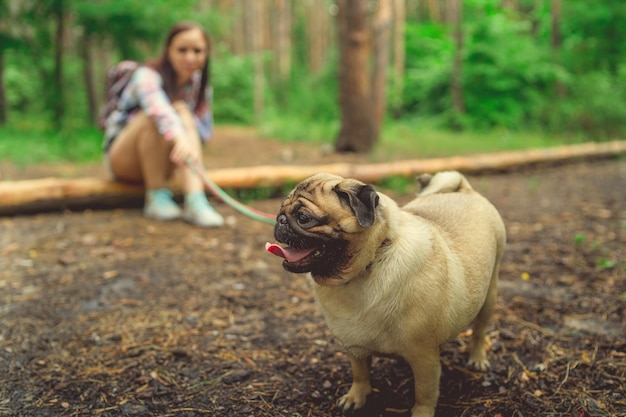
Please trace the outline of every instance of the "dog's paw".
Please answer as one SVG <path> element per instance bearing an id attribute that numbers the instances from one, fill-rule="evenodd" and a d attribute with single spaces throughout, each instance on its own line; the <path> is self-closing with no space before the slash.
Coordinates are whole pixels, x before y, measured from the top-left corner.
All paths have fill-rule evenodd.
<path id="1" fill-rule="evenodd" d="M 365 404 L 367 395 L 371 392 L 371 386 L 368 384 L 359 384 L 353 383 L 348 393 L 343 396 L 339 399 L 338 404 L 343 410 L 356 409 L 361 408 Z"/>
<path id="2" fill-rule="evenodd" d="M 421 406 L 415 405 L 412 410 L 412 412 L 411 417 L 434 417 L 435 413 L 435 408 L 430 406 Z"/>
<path id="3" fill-rule="evenodd" d="M 476 371 L 485 372 L 489 369 L 490 365 L 489 361 L 486 357 L 478 358 L 473 358 L 471 356 L 466 365 L 468 368 Z"/>

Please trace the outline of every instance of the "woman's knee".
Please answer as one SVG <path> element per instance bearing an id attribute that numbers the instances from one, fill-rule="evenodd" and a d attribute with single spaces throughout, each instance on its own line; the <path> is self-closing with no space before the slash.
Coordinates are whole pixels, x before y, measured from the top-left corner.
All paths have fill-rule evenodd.
<path id="1" fill-rule="evenodd" d="M 132 137 L 132 141 L 136 143 L 140 152 L 145 148 L 160 147 L 161 144 L 163 148 L 168 148 L 166 141 L 163 140 L 163 137 L 159 131 L 155 122 L 152 118 L 142 111 L 141 111 L 137 114 L 136 114 L 126 127 L 120 134 L 124 133 Z"/>
<path id="2" fill-rule="evenodd" d="M 193 126 L 194 122 L 193 113 L 185 102 L 181 100 L 172 103 L 172 106 L 182 120 L 184 125 L 187 127 Z"/>
<path id="3" fill-rule="evenodd" d="M 143 134 L 159 135 L 157 126 L 155 122 L 149 115 L 142 111 L 139 111 L 132 119 L 127 126 Z"/>

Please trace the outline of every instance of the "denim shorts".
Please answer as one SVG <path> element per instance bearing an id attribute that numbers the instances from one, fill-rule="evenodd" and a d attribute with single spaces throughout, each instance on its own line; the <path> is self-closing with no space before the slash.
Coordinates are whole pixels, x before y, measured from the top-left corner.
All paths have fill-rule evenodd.
<path id="1" fill-rule="evenodd" d="M 110 160 L 108 153 L 108 152 L 104 154 L 103 159 L 103 164 L 105 175 L 106 180 L 111 181 L 116 181 L 116 178 L 111 167 Z"/>

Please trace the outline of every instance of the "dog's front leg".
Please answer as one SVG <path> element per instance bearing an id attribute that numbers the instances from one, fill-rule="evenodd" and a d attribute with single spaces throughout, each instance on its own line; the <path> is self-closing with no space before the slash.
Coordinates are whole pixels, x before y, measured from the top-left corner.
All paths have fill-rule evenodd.
<path id="1" fill-rule="evenodd" d="M 429 348 L 417 349 L 412 353 L 410 357 L 405 357 L 413 372 L 415 388 L 415 404 L 413 408 L 411 417 L 432 417 L 434 416 L 439 394 L 439 383 L 441 374 L 440 353 L 438 347 L 427 347 Z"/>
<path id="2" fill-rule="evenodd" d="M 371 392 L 370 376 L 371 360 L 371 356 L 357 356 L 348 352 L 348 356 L 350 360 L 352 370 L 353 378 L 352 384 L 347 394 L 341 397 L 339 401 L 339 406 L 346 410 L 352 408 L 357 409 L 363 406 L 365 403 L 367 395 Z"/>

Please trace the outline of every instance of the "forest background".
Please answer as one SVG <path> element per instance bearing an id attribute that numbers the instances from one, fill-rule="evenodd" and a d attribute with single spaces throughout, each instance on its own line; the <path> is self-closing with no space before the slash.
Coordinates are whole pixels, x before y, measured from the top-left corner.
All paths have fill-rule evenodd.
<path id="1" fill-rule="evenodd" d="M 159 54 L 167 28 L 175 21 L 191 19 L 202 23 L 213 37 L 212 82 L 214 90 L 214 114 L 217 124 L 255 125 L 263 135 L 288 140 L 334 142 L 340 129 L 338 70 L 340 63 L 337 21 L 338 0 L 156 0 L 149 2 L 127 0 L 0 0 L 0 158 L 25 163 L 46 159 L 89 160 L 99 159 L 101 134 L 94 122 L 103 99 L 105 71 L 121 59 L 143 60 Z M 441 137 L 485 137 L 489 144 L 466 141 L 471 149 L 531 146 L 537 143 L 596 141 L 620 138 L 626 128 L 626 1 L 609 0 L 382 0 L 392 11 L 387 29 L 388 42 L 382 43 L 386 64 L 382 136 L 422 144 L 429 140 L 451 146 Z M 353 0 L 367 5 L 373 17 L 383 2 Z M 372 46 L 380 38 L 372 21 Z"/>

